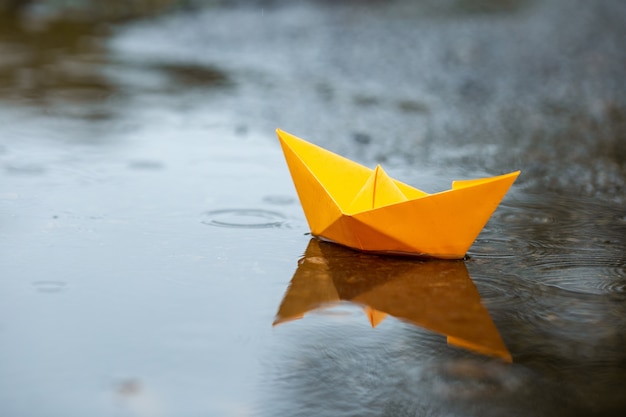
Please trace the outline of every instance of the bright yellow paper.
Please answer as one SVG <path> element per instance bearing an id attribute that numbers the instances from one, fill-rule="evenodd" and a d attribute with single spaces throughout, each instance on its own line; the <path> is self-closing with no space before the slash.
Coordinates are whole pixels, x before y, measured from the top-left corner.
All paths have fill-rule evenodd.
<path id="1" fill-rule="evenodd" d="M 384 258 L 359 253 L 312 238 L 300 262 L 282 301 L 273 325 L 301 318 L 309 311 L 331 307 L 343 302 L 350 302 L 362 306 L 371 326 L 375 327 L 389 315 L 446 336 L 449 344 L 464 348 L 482 354 L 498 357 L 508 362 L 513 360 L 486 308 L 482 305 L 480 296 L 470 277 L 464 262 L 457 262 L 434 260 L 424 261 L 395 257 Z"/>
<path id="2" fill-rule="evenodd" d="M 373 170 L 308 142 L 277 128 L 277 133 L 295 186 L 312 234 L 320 238 L 364 251 L 397 253 L 448 259 L 462 259 L 521 171 L 483 179 L 453 181 L 451 189 L 440 193 L 430 194 L 391 178 L 378 166 Z"/>

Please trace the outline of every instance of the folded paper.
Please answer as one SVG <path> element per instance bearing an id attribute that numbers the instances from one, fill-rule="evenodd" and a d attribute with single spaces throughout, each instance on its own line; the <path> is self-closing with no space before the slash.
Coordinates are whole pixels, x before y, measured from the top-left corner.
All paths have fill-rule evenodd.
<path id="1" fill-rule="evenodd" d="M 389 177 L 380 166 L 371 169 L 308 142 L 279 129 L 277 133 L 297 192 L 312 234 L 317 237 L 363 251 L 395 253 L 450 259 L 462 259 L 521 171 L 516 171 L 503 175 L 481 179 L 454 181 L 451 190 L 430 194 Z"/>
<path id="2" fill-rule="evenodd" d="M 390 258 L 356 252 L 312 238 L 298 266 L 279 308 L 274 325 L 302 318 L 309 312 L 348 302 L 362 307 L 373 328 L 380 324 L 388 315 L 412 324 L 446 336 L 449 344 L 511 362 L 511 356 L 488 312 L 481 302 L 481 298 L 463 261 L 423 260 L 396 257 Z"/>

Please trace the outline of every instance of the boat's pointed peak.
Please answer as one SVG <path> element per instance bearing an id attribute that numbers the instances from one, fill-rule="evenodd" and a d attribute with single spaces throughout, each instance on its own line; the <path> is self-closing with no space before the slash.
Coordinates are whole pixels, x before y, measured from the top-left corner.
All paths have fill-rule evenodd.
<path id="1" fill-rule="evenodd" d="M 375 173 L 374 186 L 374 195 L 372 208 L 376 208 L 396 203 L 408 200 L 405 195 L 398 187 L 390 176 L 384 171 L 380 165 L 377 165 Z"/>
<path id="2" fill-rule="evenodd" d="M 376 181 L 388 179 L 392 181 L 393 181 L 391 178 L 383 168 L 380 164 L 377 164 L 375 168 L 373 173 L 375 180 Z"/>
<path id="3" fill-rule="evenodd" d="M 392 178 L 384 171 L 380 165 L 377 165 L 362 187 L 351 202 L 347 207 L 347 213 L 355 213 L 380 207 L 408 200 L 406 196 L 400 189 Z"/>

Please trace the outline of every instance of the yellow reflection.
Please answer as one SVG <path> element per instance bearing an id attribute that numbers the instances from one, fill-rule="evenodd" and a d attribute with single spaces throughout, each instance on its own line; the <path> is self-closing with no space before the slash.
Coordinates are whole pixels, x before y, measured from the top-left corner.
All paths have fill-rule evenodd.
<path id="1" fill-rule="evenodd" d="M 274 321 L 274 325 L 301 318 L 310 311 L 348 301 L 363 306 L 365 314 L 374 328 L 389 315 L 446 336 L 449 344 L 465 348 L 482 354 L 499 357 L 511 363 L 512 358 L 503 342 L 470 277 L 464 262 L 460 261 L 419 260 L 403 258 L 382 257 L 362 253 L 311 238 L 304 256 L 300 261 Z"/>

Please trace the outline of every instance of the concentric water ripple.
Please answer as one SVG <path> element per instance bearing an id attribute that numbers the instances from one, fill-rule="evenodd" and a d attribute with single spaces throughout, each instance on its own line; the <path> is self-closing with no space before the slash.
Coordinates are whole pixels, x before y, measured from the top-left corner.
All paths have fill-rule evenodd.
<path id="1" fill-rule="evenodd" d="M 215 210 L 204 213 L 205 218 L 201 223 L 213 226 L 232 228 L 246 228 L 250 229 L 271 228 L 275 228 L 286 227 L 287 223 L 285 216 L 279 212 L 260 209 L 225 209 L 221 210 Z"/>
<path id="2" fill-rule="evenodd" d="M 522 300 L 524 295 L 532 291 L 531 283 L 516 276 L 509 276 L 498 274 L 489 274 L 486 276 L 472 275 L 472 279 L 474 279 L 484 304 L 490 309 L 495 308 L 518 308 L 523 302 Z"/>
<path id="3" fill-rule="evenodd" d="M 623 254 L 600 248 L 582 248 L 576 249 L 558 248 L 558 245 L 550 244 L 538 244 L 534 241 L 532 247 L 536 250 L 532 256 L 527 257 L 522 260 L 525 270 L 523 275 L 541 285 L 545 285 L 572 292 L 594 295 L 624 295 L 626 290 L 626 259 L 623 258 Z M 573 248 L 581 245 L 572 245 Z"/>
<path id="4" fill-rule="evenodd" d="M 598 295 L 622 295 L 626 294 L 626 266 L 624 262 L 604 259 L 584 260 L 568 259 L 564 259 L 559 261 L 551 263 L 544 263 L 538 267 L 539 271 L 538 281 L 542 284 L 573 292 Z"/>
<path id="5" fill-rule="evenodd" d="M 603 273 L 603 271 L 596 271 L 591 268 L 580 268 L 568 275 L 566 270 L 559 272 L 558 276 L 550 276 L 542 278 L 541 283 L 545 285 L 552 286 L 562 290 L 585 294 L 604 295 L 617 295 L 621 296 L 626 295 L 626 280 L 611 280 L 597 275 Z M 623 269 L 620 273 L 624 274 Z"/>

